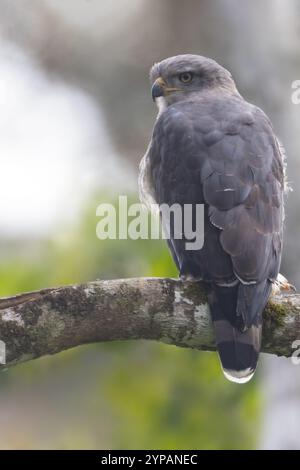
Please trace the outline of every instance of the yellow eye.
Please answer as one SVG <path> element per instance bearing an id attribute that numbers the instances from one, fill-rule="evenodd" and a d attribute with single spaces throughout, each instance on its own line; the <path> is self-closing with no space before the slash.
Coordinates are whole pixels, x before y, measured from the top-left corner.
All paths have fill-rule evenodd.
<path id="1" fill-rule="evenodd" d="M 183 83 L 187 83 L 191 82 L 193 77 L 192 74 L 193 73 L 188 72 L 184 72 L 179 75 L 180 82 L 181 81 Z"/>

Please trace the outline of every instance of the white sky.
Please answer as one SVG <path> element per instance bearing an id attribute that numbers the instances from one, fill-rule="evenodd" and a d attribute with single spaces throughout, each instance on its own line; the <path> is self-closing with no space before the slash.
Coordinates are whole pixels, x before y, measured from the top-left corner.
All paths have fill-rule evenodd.
<path id="1" fill-rule="evenodd" d="M 96 185 L 99 189 L 106 186 L 119 185 L 125 180 L 121 165 L 107 137 L 102 115 L 89 96 L 80 90 L 58 81 L 51 81 L 37 65 L 16 47 L 2 42 L 0 46 L 0 226 L 0 235 L 16 236 L 25 235 L 44 235 L 55 229 L 56 224 L 70 220 L 77 214 L 85 198 Z"/>

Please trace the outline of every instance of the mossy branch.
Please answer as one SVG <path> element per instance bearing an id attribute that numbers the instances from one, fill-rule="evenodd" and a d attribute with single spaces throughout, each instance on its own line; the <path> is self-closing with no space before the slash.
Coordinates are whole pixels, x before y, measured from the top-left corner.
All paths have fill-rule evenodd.
<path id="1" fill-rule="evenodd" d="M 88 343 L 118 340 L 149 339 L 179 346 L 208 350 L 216 350 L 205 291 L 202 284 L 172 279 L 154 278 L 138 278 L 106 281 L 99 280 L 85 284 L 61 287 L 23 294 L 10 298 L 0 299 L 0 339 L 6 346 L 6 366 L 29 360 L 49 354 L 53 354 L 73 347 Z M 273 297 L 266 307 L 264 314 L 263 351 L 279 355 L 290 356 L 293 351 L 292 342 L 300 337 L 300 295 L 290 293 Z"/>

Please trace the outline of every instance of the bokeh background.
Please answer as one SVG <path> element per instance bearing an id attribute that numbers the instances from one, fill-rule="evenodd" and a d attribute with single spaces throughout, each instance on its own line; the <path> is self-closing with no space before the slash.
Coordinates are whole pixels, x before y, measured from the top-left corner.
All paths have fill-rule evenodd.
<path id="1" fill-rule="evenodd" d="M 113 3 L 94 0 L 0 0 L 0 295 L 5 296 L 28 290 L 89 280 L 137 276 L 177 276 L 164 242 L 157 241 L 99 241 L 96 237 L 96 207 L 101 202 L 116 201 L 118 194 L 127 194 L 136 201 L 138 163 L 147 146 L 156 112 L 149 93 L 148 70 L 153 63 L 167 56 L 188 52 L 211 56 L 231 70 L 242 95 L 264 109 L 269 114 L 288 154 L 288 176 L 294 191 L 288 195 L 282 273 L 300 288 L 299 202 L 300 189 L 297 183 L 300 176 L 299 157 L 300 107 L 291 103 L 292 82 L 300 78 L 300 3 L 296 0 L 212 0 L 119 0 Z M 194 351 L 148 342 L 126 342 L 86 346 L 17 366 L 0 374 L 0 449 L 92 449 L 203 449 L 300 448 L 300 370 L 288 360 L 263 355 L 258 372 L 250 384 L 239 386 L 224 380 L 215 354 Z"/>

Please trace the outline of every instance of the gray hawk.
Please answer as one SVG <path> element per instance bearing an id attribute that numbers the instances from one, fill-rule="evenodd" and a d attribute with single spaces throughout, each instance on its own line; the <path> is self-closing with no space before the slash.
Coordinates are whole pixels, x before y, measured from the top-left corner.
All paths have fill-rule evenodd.
<path id="1" fill-rule="evenodd" d="M 154 65 L 150 73 L 152 96 L 158 106 L 159 112 L 148 149 L 140 165 L 139 187 L 142 201 L 160 204 L 204 204 L 204 244 L 200 250 L 187 250 L 184 237 L 179 239 L 171 235 L 168 244 L 181 277 L 203 281 L 207 287 L 210 308 L 220 360 L 225 376 L 230 380 L 242 383 L 247 382 L 253 375 L 257 364 L 261 343 L 262 313 L 278 275 L 282 248 L 284 173 L 283 151 L 274 133 L 271 122 L 261 109 L 248 102 L 239 94 L 231 74 L 214 60 L 202 56 L 186 54 L 168 58 Z"/>

